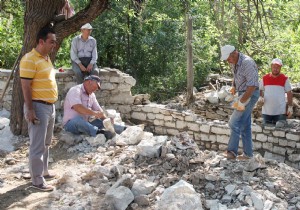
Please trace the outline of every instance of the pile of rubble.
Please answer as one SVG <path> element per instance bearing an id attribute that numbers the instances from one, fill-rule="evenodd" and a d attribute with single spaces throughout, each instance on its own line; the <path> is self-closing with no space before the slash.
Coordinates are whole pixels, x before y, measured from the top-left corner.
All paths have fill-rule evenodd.
<path id="1" fill-rule="evenodd" d="M 115 139 L 115 143 L 122 146 L 108 146 L 109 142 L 103 142 L 106 146 L 92 146 L 87 139 L 70 147 L 65 145 L 70 153 L 75 146 L 81 154 L 77 160 L 77 164 L 81 163 L 79 171 L 66 171 L 57 183 L 57 190 L 52 195 L 57 201 L 52 204 L 53 208 L 62 209 L 60 200 L 76 209 L 89 206 L 93 208 L 101 206 L 101 209 L 205 209 L 300 209 L 300 192 L 299 188 L 300 180 L 299 171 L 288 166 L 274 161 L 263 159 L 260 155 L 256 155 L 252 160 L 244 162 L 228 161 L 220 154 L 214 151 L 201 151 L 186 132 L 173 137 L 161 136 L 154 136 L 150 133 L 146 132 L 139 126 L 131 126 L 127 133 L 123 133 Z M 135 134 L 125 138 L 130 133 Z"/>
<path id="2" fill-rule="evenodd" d="M 180 110 L 190 110 L 208 120 L 217 120 L 228 121 L 233 111 L 232 106 L 231 108 L 232 102 L 228 97 L 230 96 L 229 90 L 231 86 L 227 85 L 228 81 L 226 80 L 226 85 L 224 82 L 220 83 L 217 82 L 217 85 L 213 85 L 211 82 L 209 86 L 202 87 L 200 91 L 197 91 L 194 87 L 194 102 L 187 106 L 186 103 L 186 95 L 181 95 L 177 96 L 173 99 L 164 102 L 168 108 Z M 300 119 L 300 84 L 294 84 L 292 89 L 293 95 L 293 102 L 294 110 L 293 119 Z M 257 103 L 253 111 L 253 118 L 255 123 L 261 123 L 261 105 Z M 222 81 L 226 79 L 224 78 L 223 77 Z M 225 84 L 222 87 L 221 84 Z"/>

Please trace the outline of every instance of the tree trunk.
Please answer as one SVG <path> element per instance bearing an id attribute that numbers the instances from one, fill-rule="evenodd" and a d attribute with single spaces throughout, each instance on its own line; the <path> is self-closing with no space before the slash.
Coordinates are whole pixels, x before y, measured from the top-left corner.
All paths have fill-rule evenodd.
<path id="1" fill-rule="evenodd" d="M 242 46 L 243 44 L 243 19 L 240 5 L 238 4 L 234 5 L 236 6 L 235 8 L 238 18 L 237 23 L 238 21 L 238 29 L 239 33 L 238 38 L 239 46 Z"/>
<path id="2" fill-rule="evenodd" d="M 186 102 L 188 106 L 193 100 L 193 93 L 194 79 L 193 62 L 192 43 L 192 17 L 189 15 L 187 15 L 187 55 L 187 95 Z"/>
<path id="3" fill-rule="evenodd" d="M 24 19 L 24 40 L 23 47 L 20 53 L 21 54 L 20 58 L 36 46 L 36 42 L 35 38 L 38 31 L 43 27 L 53 21 L 54 17 L 59 13 L 65 4 L 65 0 L 30 0 L 26 0 L 26 7 Z M 71 18 L 54 24 L 54 28 L 56 32 L 57 42 L 57 47 L 50 56 L 53 63 L 58 50 L 64 38 L 79 30 L 82 25 L 93 20 L 108 8 L 108 0 L 91 0 L 87 7 L 79 12 Z M 15 69 L 13 88 L 13 94 L 11 111 L 10 126 L 11 130 L 14 135 L 27 135 L 27 124 L 24 119 L 23 108 L 24 101 L 21 86 L 19 74 L 19 65 L 17 65 Z"/>

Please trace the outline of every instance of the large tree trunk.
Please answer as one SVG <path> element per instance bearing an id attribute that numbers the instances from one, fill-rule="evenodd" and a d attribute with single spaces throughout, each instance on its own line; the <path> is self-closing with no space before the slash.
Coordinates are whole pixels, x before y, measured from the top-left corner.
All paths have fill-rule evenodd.
<path id="1" fill-rule="evenodd" d="M 24 21 L 24 42 L 23 47 L 20 53 L 21 54 L 20 58 L 37 45 L 35 40 L 37 32 L 43 27 L 53 21 L 55 16 L 63 7 L 65 3 L 65 0 L 26 0 L 26 7 Z M 56 32 L 57 42 L 57 47 L 54 52 L 49 56 L 54 63 L 56 54 L 64 38 L 79 30 L 82 25 L 93 20 L 108 8 L 108 0 L 91 0 L 89 5 L 84 9 L 80 11 L 74 16 L 71 18 L 54 24 L 54 28 Z M 19 75 L 19 64 L 15 68 L 13 87 L 10 127 L 13 134 L 18 135 L 27 135 L 27 125 L 23 115 L 23 106 L 24 102 Z"/>

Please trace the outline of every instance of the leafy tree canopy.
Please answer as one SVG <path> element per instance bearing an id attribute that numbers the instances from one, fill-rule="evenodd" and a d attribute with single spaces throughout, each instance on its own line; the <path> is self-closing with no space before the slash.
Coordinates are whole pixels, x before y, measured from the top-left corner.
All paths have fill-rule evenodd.
<path id="1" fill-rule="evenodd" d="M 92 34 L 97 40 L 99 55 L 98 65 L 102 67 L 114 67 L 132 75 L 138 82 L 133 92 L 143 93 L 147 92 L 151 94 L 153 100 L 163 100 L 186 90 L 186 19 L 187 13 L 193 17 L 193 55 L 195 75 L 195 87 L 199 88 L 204 84 L 208 73 L 220 73 L 230 74 L 227 65 L 219 61 L 220 53 L 220 46 L 227 44 L 235 45 L 240 51 L 253 57 L 259 67 L 261 76 L 270 71 L 270 62 L 273 58 L 277 57 L 283 60 L 284 64 L 282 72 L 287 74 L 293 82 L 300 82 L 300 19 L 299 15 L 300 5 L 298 1 L 268 0 L 264 1 L 260 0 L 209 1 L 193 0 L 112 0 L 108 10 L 91 23 L 95 29 Z M 24 0 L 6 0 L 0 2 L 0 68 L 11 68 L 22 46 L 24 7 Z M 75 34 L 65 38 L 57 54 L 56 67 L 70 67 L 70 57 L 69 53 L 71 40 Z M 76 12 L 84 8 L 90 0 L 70 0 Z"/>

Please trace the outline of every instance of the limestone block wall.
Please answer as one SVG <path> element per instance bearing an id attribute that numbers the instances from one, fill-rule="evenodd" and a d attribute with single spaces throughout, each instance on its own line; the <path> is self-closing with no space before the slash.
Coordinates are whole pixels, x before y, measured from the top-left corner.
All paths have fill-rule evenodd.
<path id="1" fill-rule="evenodd" d="M 11 106 L 12 95 L 13 81 L 10 81 L 10 83 L 7 90 L 2 102 L 0 104 L 0 109 L 5 108 L 6 110 L 10 110 Z M 0 69 L 0 96 L 2 96 L 3 91 L 5 87 L 7 81 L 9 77 L 11 70 Z"/>
<path id="2" fill-rule="evenodd" d="M 229 141 L 230 130 L 227 122 L 218 120 L 208 121 L 199 115 L 186 111 L 180 112 L 176 110 L 166 108 L 166 106 L 152 103 L 147 105 L 136 105 L 126 106 L 128 105 L 111 106 L 111 108 L 117 109 L 127 118 L 136 123 L 144 123 L 151 132 L 162 135 L 175 135 L 181 132 L 186 131 L 194 138 L 196 142 L 202 149 L 220 150 L 226 150 L 228 141 Z M 252 124 L 253 142 L 254 151 L 261 153 L 265 158 L 274 159 L 294 167 L 300 169 L 300 131 L 293 129 L 280 129 L 273 127 L 265 127 L 264 129 L 259 125 L 254 123 Z M 241 148 L 242 144 L 240 140 L 240 151 L 242 152 Z"/>
<path id="3" fill-rule="evenodd" d="M 108 104 L 133 104 L 135 97 L 131 93 L 131 87 L 135 85 L 136 81 L 134 78 L 127 74 L 123 73 L 117 69 L 103 68 L 100 72 L 100 77 L 102 80 L 101 87 L 101 91 L 97 91 L 96 94 L 100 104 L 104 106 Z M 72 70 L 67 70 L 64 72 L 56 72 L 56 77 L 58 88 L 59 97 L 56 103 L 56 109 L 58 114 L 62 113 L 63 105 L 63 101 L 68 90 L 72 87 L 76 85 L 74 74 Z M 13 81 L 11 80 L 3 101 L 0 105 L 0 109 L 4 108 L 9 111 L 11 110 L 12 92 L 13 85 Z M 11 70 L 0 69 L 0 94 L 2 95 L 6 82 L 10 74 Z"/>

